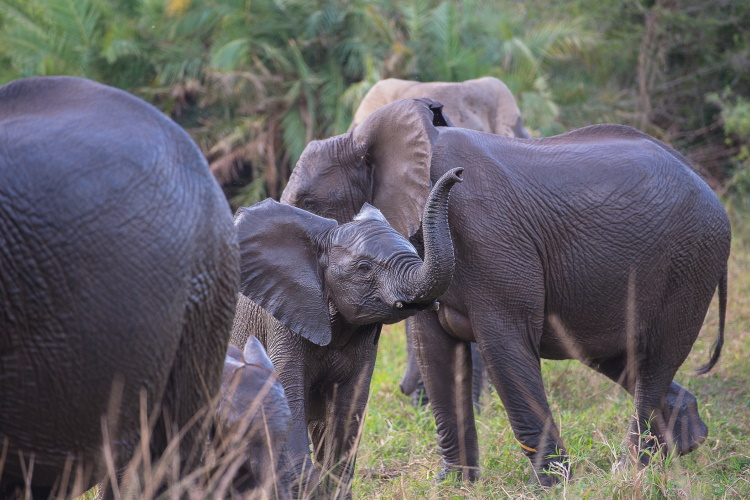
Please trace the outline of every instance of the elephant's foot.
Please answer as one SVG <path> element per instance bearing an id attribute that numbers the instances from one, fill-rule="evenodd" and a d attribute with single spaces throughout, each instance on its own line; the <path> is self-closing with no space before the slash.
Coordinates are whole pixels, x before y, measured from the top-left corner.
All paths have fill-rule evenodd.
<path id="1" fill-rule="evenodd" d="M 530 476 L 526 484 L 530 486 L 552 487 L 562 482 L 566 482 L 570 480 L 570 472 L 564 473 L 561 469 L 561 473 L 541 472 L 537 473 L 536 471 Z"/>
<path id="2" fill-rule="evenodd" d="M 651 463 L 652 459 L 657 456 L 664 457 L 665 448 L 655 436 L 649 433 L 638 434 L 637 431 L 633 431 L 632 423 L 628 432 L 626 451 L 621 457 L 619 461 L 614 464 L 612 468 L 613 472 L 620 472 L 630 470 L 634 467 L 638 471 L 642 470 Z"/>
<path id="3" fill-rule="evenodd" d="M 474 481 L 480 477 L 480 472 L 479 467 L 450 465 L 443 461 L 442 467 L 435 479 L 436 482 L 440 482 L 448 480 L 465 481 L 463 480 Z"/>
<path id="4" fill-rule="evenodd" d="M 666 427 L 664 438 L 670 452 L 674 450 L 678 456 L 692 452 L 704 442 L 708 435 L 708 428 L 699 415 L 697 401 L 692 393 L 673 381 L 666 397 L 665 405 L 663 409 L 663 417 Z"/>
<path id="5" fill-rule="evenodd" d="M 640 469 L 648 465 L 654 457 L 666 458 L 669 453 L 673 453 L 678 456 L 692 452 L 706 440 L 708 434 L 708 430 L 706 425 L 699 416 L 697 402 L 693 394 L 673 381 L 666 396 L 660 419 L 655 419 L 650 427 L 638 428 L 635 417 L 628 428 L 627 451 L 621 459 L 613 468 L 622 470 L 630 466 L 635 465 Z"/>
<path id="6" fill-rule="evenodd" d="M 537 484 L 543 487 L 551 487 L 563 482 L 569 482 L 572 478 L 572 473 L 569 458 L 566 454 L 562 453 L 556 455 L 552 460 L 550 456 L 545 465 L 539 470 L 535 467 L 532 474 L 527 483 L 530 485 Z"/>

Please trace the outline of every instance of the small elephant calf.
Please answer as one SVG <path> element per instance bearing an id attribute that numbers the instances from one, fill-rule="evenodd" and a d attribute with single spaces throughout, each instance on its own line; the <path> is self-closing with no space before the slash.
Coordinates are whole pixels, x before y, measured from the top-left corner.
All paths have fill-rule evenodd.
<path id="1" fill-rule="evenodd" d="M 378 210 L 366 204 L 352 222 L 342 225 L 294 207 L 269 200 L 239 211 L 235 219 L 241 254 L 241 290 L 231 339 L 238 346 L 254 335 L 264 344 L 278 372 L 291 408 L 293 423 L 289 442 L 292 480 L 297 481 L 298 494 L 305 495 L 307 487 L 325 498 L 348 497 L 360 428 L 363 422 L 382 324 L 400 321 L 422 310 L 433 308 L 452 278 L 454 255 L 448 222 L 448 195 L 463 169 L 453 169 L 437 181 L 423 212 L 424 262 L 410 242 L 395 230 Z M 311 460 L 311 440 L 316 464 Z"/>
<path id="2" fill-rule="evenodd" d="M 249 337 L 243 352 L 234 345 L 229 346 L 226 356 L 217 408 L 216 444 L 228 460 L 227 471 L 234 476 L 232 485 L 238 496 L 286 499 L 290 497 L 289 484 L 284 478 L 287 466 L 287 444 L 291 427 L 291 413 L 281 384 L 263 346 L 256 337 Z"/>

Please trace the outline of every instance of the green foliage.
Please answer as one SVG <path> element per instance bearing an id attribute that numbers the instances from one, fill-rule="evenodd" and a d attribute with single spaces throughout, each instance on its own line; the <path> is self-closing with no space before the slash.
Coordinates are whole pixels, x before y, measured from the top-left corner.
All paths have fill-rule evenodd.
<path id="1" fill-rule="evenodd" d="M 20 77 L 40 74 L 44 75 L 61 73 L 79 75 L 85 74 L 90 67 L 98 63 L 98 49 L 102 42 L 102 32 L 99 25 L 100 11 L 91 0 L 51 0 L 46 3 L 34 1 L 8 0 L 0 3 L 0 14 L 3 18 L 5 28 L 2 39 L 2 50 L 10 59 L 16 73 L 3 76 L 3 80 L 9 80 L 8 76 L 13 77 Z"/>
<path id="2" fill-rule="evenodd" d="M 731 89 L 725 89 L 721 95 L 714 93 L 708 95 L 707 99 L 721 108 L 721 117 L 723 121 L 726 138 L 725 142 L 729 149 L 736 152 L 732 159 L 734 168 L 731 176 L 726 184 L 726 188 L 733 201 L 746 209 L 750 207 L 750 100 L 740 97 L 734 97 Z"/>
<path id="3" fill-rule="evenodd" d="M 585 59 L 597 37 L 578 20 L 537 20 L 515 2 L 410 0 L 405 2 L 392 0 L 133 0 L 0 0 L 0 60 L 10 60 L 7 70 L 0 69 L 0 82 L 31 75 L 67 74 L 83 76 L 130 90 L 159 106 L 187 128 L 206 155 L 216 176 L 229 185 L 238 170 L 249 171 L 252 182 L 244 190 L 233 190 L 236 204 L 250 204 L 268 195 L 277 197 L 296 161 L 309 140 L 345 132 L 359 101 L 375 82 L 385 77 L 455 81 L 491 75 L 504 79 L 518 97 L 528 128 L 541 135 L 563 131 L 555 91 L 554 67 Z"/>
<path id="4" fill-rule="evenodd" d="M 716 181 L 730 178 L 731 189 L 738 190 L 747 169 L 741 124 L 732 122 L 750 97 L 750 4 L 746 2 L 691 0 L 568 0 L 564 2 L 495 0 L 167 0 L 0 0 L 0 83 L 31 75 L 66 74 L 84 76 L 129 90 L 157 105 L 189 130 L 206 155 L 216 176 L 227 186 L 243 171 L 255 182 L 244 190 L 231 189 L 236 203 L 249 204 L 267 195 L 278 197 L 300 153 L 310 140 L 345 132 L 361 98 L 378 79 L 392 77 L 429 81 L 458 81 L 488 75 L 502 79 L 517 97 L 527 128 L 540 137 L 593 123 L 608 122 L 631 124 L 674 145 L 696 163 L 703 175 Z M 706 96 L 721 95 L 719 102 Z"/>

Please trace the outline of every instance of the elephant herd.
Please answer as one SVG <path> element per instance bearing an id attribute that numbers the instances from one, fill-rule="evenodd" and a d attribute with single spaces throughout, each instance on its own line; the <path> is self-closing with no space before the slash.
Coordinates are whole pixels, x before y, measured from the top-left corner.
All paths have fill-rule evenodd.
<path id="1" fill-rule="evenodd" d="M 69 497 L 98 484 L 103 498 L 157 495 L 169 487 L 171 496 L 189 497 L 200 482 L 207 497 L 348 498 L 382 325 L 406 320 L 409 358 L 401 389 L 431 403 L 442 461 L 438 480 L 452 474 L 469 481 L 479 477 L 479 449 L 473 411 L 480 381 L 488 376 L 502 401 L 521 451 L 531 460 L 532 480 L 547 487 L 571 476 L 569 459 L 544 392 L 540 359 L 576 359 L 616 382 L 633 396 L 635 411 L 626 434 L 624 459 L 644 466 L 657 448 L 680 455 L 696 449 L 708 436 L 693 395 L 673 380 L 696 340 L 715 291 L 719 296 L 719 335 L 703 374 L 716 365 L 723 342 L 731 229 L 721 202 L 680 153 L 650 136 L 623 125 L 593 125 L 554 137 L 530 139 L 510 90 L 496 78 L 482 78 L 461 83 L 381 81 L 364 97 L 348 133 L 310 143 L 300 158 L 278 203 L 270 199 L 232 214 L 199 149 L 185 131 L 152 106 L 123 91 L 76 77 L 44 77 L 19 80 L 0 87 L 0 496 Z"/>

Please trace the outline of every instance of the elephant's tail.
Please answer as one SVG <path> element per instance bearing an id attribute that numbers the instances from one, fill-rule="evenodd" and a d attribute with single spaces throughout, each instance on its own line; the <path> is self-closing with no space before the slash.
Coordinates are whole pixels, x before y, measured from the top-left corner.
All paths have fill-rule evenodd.
<path id="1" fill-rule="evenodd" d="M 727 268 L 725 267 L 722 277 L 721 277 L 718 285 L 719 301 L 719 329 L 717 339 L 712 348 L 711 356 L 708 363 L 697 370 L 696 373 L 700 375 L 708 373 L 712 369 L 719 359 L 724 341 L 724 334 L 727 298 Z"/>

